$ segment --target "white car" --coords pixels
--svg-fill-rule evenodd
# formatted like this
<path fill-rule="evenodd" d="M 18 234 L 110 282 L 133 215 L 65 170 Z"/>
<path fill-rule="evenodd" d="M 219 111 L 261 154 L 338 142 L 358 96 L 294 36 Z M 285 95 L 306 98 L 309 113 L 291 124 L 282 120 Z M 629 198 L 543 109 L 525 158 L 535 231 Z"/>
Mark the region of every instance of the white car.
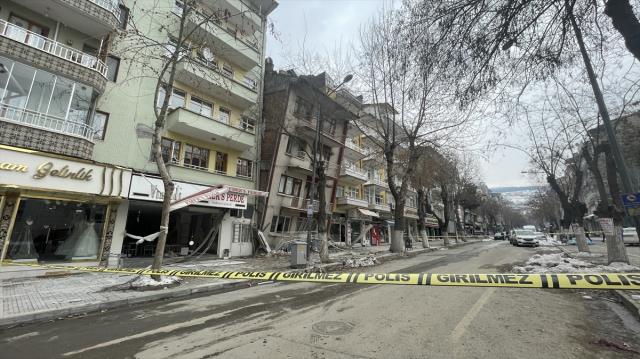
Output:
<path fill-rule="evenodd" d="M 623 228 L 623 241 L 625 244 L 634 245 L 640 245 L 640 241 L 635 227 L 625 227 L 627 228 Z"/>
<path fill-rule="evenodd" d="M 534 231 L 522 229 L 515 229 L 514 232 L 515 238 L 512 243 L 518 246 L 539 246 L 539 239 L 538 235 L 536 235 Z"/>
<path fill-rule="evenodd" d="M 536 235 L 539 241 L 546 241 L 546 237 L 544 233 L 540 232 L 534 232 L 534 235 Z"/>

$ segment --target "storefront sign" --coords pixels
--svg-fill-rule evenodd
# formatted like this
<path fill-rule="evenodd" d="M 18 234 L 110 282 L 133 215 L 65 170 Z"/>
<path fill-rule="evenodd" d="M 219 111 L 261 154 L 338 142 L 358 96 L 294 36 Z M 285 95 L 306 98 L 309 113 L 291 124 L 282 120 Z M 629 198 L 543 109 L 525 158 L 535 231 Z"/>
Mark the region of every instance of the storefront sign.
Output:
<path fill-rule="evenodd" d="M 23 152 L 5 147 L 0 149 L 0 185 L 10 185 L 25 188 L 40 189 L 50 191 L 58 191 L 75 192 L 108 196 L 126 196 L 129 191 L 129 184 L 131 176 L 131 170 L 116 167 L 97 164 L 80 162 L 69 159 L 54 158 L 39 153 Z"/>
<path fill-rule="evenodd" d="M 129 199 L 136 199 L 160 202 L 164 199 L 164 187 L 162 179 L 156 177 L 152 177 L 139 175 L 133 175 L 129 195 Z M 247 209 L 247 194 L 236 193 L 237 188 L 233 187 L 228 192 L 216 195 L 209 199 L 203 199 L 194 204 L 200 206 L 226 208 Z M 172 198 L 172 202 L 175 202 L 211 188 L 206 186 L 176 181 L 174 181 L 175 189 Z"/>

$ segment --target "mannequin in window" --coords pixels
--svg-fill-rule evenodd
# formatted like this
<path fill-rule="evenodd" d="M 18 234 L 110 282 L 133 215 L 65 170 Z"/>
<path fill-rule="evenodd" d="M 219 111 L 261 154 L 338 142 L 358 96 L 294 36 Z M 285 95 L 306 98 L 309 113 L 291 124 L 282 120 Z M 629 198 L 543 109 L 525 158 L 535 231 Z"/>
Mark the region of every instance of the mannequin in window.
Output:
<path fill-rule="evenodd" d="M 31 228 L 33 221 L 31 218 L 27 218 L 23 227 L 23 230 L 19 233 L 17 237 L 11 241 L 9 251 L 9 258 L 16 260 L 17 259 L 38 259 L 38 255 L 34 243 Z"/>
<path fill-rule="evenodd" d="M 95 228 L 95 220 L 91 216 L 90 212 L 87 210 L 83 216 L 86 220 L 83 231 L 79 235 L 75 242 L 69 255 L 71 257 L 93 257 L 97 256 L 100 243 L 100 240 L 97 232 Z"/>

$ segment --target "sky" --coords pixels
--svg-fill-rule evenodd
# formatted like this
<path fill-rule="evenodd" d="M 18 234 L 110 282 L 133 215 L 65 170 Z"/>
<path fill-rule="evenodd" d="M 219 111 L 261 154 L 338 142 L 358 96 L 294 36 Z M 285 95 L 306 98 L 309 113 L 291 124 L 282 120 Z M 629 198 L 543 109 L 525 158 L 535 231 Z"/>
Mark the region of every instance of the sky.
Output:
<path fill-rule="evenodd" d="M 386 4 L 381 0 L 278 0 L 279 6 L 271 13 L 270 19 L 273 23 L 275 36 L 270 32 L 267 39 L 267 56 L 272 58 L 276 69 L 282 68 L 290 63 L 291 55 L 302 48 L 302 43 L 307 48 L 316 49 L 323 53 L 325 49 L 332 49 L 336 43 L 348 44 L 356 41 L 361 24 L 365 23 Z M 520 173 L 529 169 L 527 156 L 519 151 L 507 148 L 498 150 L 486 156 L 488 160 L 478 159 L 481 178 L 489 187 L 514 186 L 526 186 L 538 184 L 533 175 Z"/>

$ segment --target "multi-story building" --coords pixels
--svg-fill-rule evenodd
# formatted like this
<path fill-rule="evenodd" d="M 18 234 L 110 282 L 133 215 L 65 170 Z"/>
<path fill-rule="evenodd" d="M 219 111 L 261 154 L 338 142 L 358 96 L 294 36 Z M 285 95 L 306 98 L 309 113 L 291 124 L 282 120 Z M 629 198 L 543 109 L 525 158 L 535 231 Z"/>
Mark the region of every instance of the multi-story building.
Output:
<path fill-rule="evenodd" d="M 104 0 L 9 2 L 0 8 L 0 53 L 4 74 L 0 143 L 43 151 L 90 161 L 79 165 L 57 160 L 42 170 L 37 183 L 68 183 L 85 192 L 82 196 L 69 192 L 74 199 L 90 197 L 78 205 L 85 212 L 72 211 L 63 225 L 34 223 L 31 227 L 38 251 L 42 236 L 62 249 L 46 249 L 45 253 L 69 251 L 65 248 L 84 227 L 92 238 L 95 228 L 99 250 L 84 257 L 106 261 L 109 255 L 152 256 L 156 243 L 137 245 L 124 232 L 145 236 L 158 231 L 163 188 L 151 155 L 151 134 L 155 121 L 155 98 L 159 69 L 178 34 L 178 26 L 185 7 L 184 2 L 171 0 L 143 2 Z M 217 1 L 196 1 L 196 9 L 186 12 L 185 27 L 191 34 L 184 42 L 184 52 L 178 65 L 171 95 L 159 87 L 158 102 L 169 95 L 171 109 L 164 128 L 162 150 L 176 188 L 173 199 L 178 200 L 212 185 L 222 184 L 249 189 L 256 189 L 255 162 L 258 144 L 255 125 L 260 112 L 266 17 L 278 4 L 270 0 L 221 0 Z M 184 253 L 207 241 L 208 252 L 223 256 L 251 254 L 253 250 L 250 230 L 254 200 L 238 192 L 172 212 L 167 243 L 167 251 Z M 27 203 L 16 207 L 15 195 L 4 195 L 5 212 L 16 212 L 11 222 L 23 221 L 28 212 Z M 75 202 L 57 200 L 57 195 L 37 205 L 50 211 L 75 206 Z M 34 233 L 37 226 L 47 226 L 46 234 Z M 21 226 L 13 235 L 26 236 Z M 77 259 L 76 255 L 63 257 L 56 254 L 55 258 Z"/>
<path fill-rule="evenodd" d="M 2 259 L 31 261 L 84 260 L 96 261 L 108 250 L 115 217 L 115 209 L 127 198 L 131 171 L 110 163 L 93 161 L 97 142 L 102 141 L 106 124 L 93 119 L 98 100 L 114 77 L 117 66 L 108 50 L 114 33 L 121 27 L 127 9 L 116 1 L 101 0 L 61 1 L 28 1 L 3 1 L 0 7 L 0 245 Z"/>
<path fill-rule="evenodd" d="M 305 236 L 303 232 L 316 227 L 317 221 L 308 222 L 307 211 L 312 207 L 316 221 L 319 205 L 318 201 L 312 201 L 312 174 L 316 128 L 320 119 L 320 131 L 317 137 L 317 161 L 323 161 L 326 180 L 325 188 L 318 187 L 317 191 L 325 190 L 326 214 L 331 215 L 335 208 L 337 192 L 337 181 L 341 176 L 344 163 L 345 139 L 352 113 L 336 101 L 335 86 L 330 78 L 324 73 L 314 76 L 298 76 L 293 70 L 274 72 L 271 60 L 267 59 L 266 63 L 264 101 L 264 114 L 265 126 L 261 149 L 260 190 L 270 192 L 260 209 L 263 228 L 271 245 L 277 245 L 284 240 Z"/>

